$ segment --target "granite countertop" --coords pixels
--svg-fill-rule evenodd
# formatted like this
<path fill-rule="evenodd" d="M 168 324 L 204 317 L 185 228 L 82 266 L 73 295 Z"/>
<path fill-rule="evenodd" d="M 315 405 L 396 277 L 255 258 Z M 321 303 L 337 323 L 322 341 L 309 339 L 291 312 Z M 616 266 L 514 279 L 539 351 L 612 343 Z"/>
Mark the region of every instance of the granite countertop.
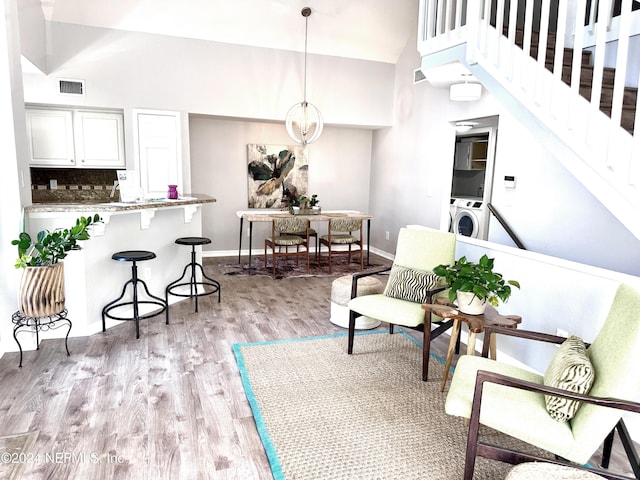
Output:
<path fill-rule="evenodd" d="M 175 200 L 166 199 L 148 200 L 144 202 L 133 202 L 131 203 L 119 202 L 97 203 L 88 201 L 87 202 L 65 203 L 37 203 L 25 207 L 25 213 L 76 212 L 89 212 L 93 213 L 110 212 L 121 212 L 138 211 L 148 209 L 179 207 L 189 205 L 196 205 L 216 202 L 215 198 L 202 194 L 187 194 Z"/>

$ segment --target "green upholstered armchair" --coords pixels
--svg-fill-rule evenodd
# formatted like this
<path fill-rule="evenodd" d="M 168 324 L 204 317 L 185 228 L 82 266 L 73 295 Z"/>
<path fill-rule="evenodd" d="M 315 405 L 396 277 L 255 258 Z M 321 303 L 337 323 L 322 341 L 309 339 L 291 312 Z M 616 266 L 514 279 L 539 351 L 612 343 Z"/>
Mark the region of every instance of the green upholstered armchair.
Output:
<path fill-rule="evenodd" d="M 640 293 L 627 285 L 621 285 L 618 289 L 606 320 L 596 338 L 586 350 L 594 373 L 594 381 L 587 395 L 545 385 L 544 376 L 513 366 L 486 359 L 487 349 L 483 349 L 483 357 L 462 356 L 458 361 L 444 408 L 448 414 L 470 419 L 464 479 L 472 479 L 476 455 L 515 464 L 533 460 L 584 465 L 604 442 L 602 467 L 607 468 L 614 434 L 618 431 L 636 477 L 640 478 L 637 456 L 621 416 L 627 412 L 640 412 L 640 382 L 636 371 L 640 362 Z M 557 460 L 550 460 L 484 443 L 478 439 L 479 424 L 484 425 L 554 454 Z M 582 401 L 572 420 L 562 422 L 553 419 L 548 412 L 544 394 Z M 562 337 L 511 329 L 488 327 L 484 336 L 496 333 L 562 344 L 566 339 Z M 606 478 L 625 478 L 598 468 L 595 472 Z"/>
<path fill-rule="evenodd" d="M 388 323 L 390 333 L 393 333 L 393 324 L 424 331 L 422 378 L 425 382 L 428 377 L 428 368 L 430 341 L 452 326 L 454 320 L 434 316 L 422 309 L 422 303 L 431 303 L 433 295 L 445 290 L 440 278 L 430 272 L 439 264 L 450 264 L 454 263 L 456 236 L 451 233 L 434 230 L 402 228 L 399 233 L 395 258 L 392 266 L 381 270 L 370 271 L 353 275 L 352 294 L 348 306 L 350 312 L 348 342 L 348 353 L 352 355 L 353 351 L 356 318 L 362 315 Z M 356 297 L 358 278 L 382 272 L 391 270 L 385 290 L 382 294 L 378 294 Z M 433 323 L 438 323 L 437 329 L 431 329 Z"/>

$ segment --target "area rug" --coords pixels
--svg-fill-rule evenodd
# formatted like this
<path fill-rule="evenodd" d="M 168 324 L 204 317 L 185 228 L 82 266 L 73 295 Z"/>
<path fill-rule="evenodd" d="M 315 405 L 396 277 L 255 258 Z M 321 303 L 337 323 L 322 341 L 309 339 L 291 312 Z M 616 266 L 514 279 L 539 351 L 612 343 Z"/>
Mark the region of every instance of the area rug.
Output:
<path fill-rule="evenodd" d="M 421 382 L 421 348 L 411 336 L 402 333 L 390 335 L 386 332 L 362 332 L 356 336 L 353 355 L 346 355 L 347 337 L 343 334 L 326 337 L 233 345 L 246 394 L 275 479 L 394 479 L 423 479 L 438 480 L 462 478 L 467 432 L 462 420 L 444 414 L 445 393 L 441 393 L 439 386 L 443 371 L 442 362 L 432 358 L 429 372 L 430 382 Z M 490 480 L 504 479 L 511 466 L 479 457 L 474 478 Z M 517 445 L 512 439 L 485 428 L 481 433 L 484 440 L 496 443 Z"/>
<path fill-rule="evenodd" d="M 22 476 L 24 466 L 34 461 L 33 447 L 38 436 L 38 431 L 0 437 L 0 480 L 19 480 Z"/>
<path fill-rule="evenodd" d="M 341 276 L 354 273 L 360 271 L 360 264 L 354 262 L 348 263 L 346 259 L 334 260 L 331 273 L 329 274 L 327 260 L 323 258 L 319 264 L 315 259 L 310 262 L 309 273 L 306 269 L 306 261 L 300 258 L 300 265 L 296 265 L 296 261 L 291 258 L 285 259 L 279 258 L 277 262 L 276 274 L 274 278 L 278 279 L 294 277 L 312 277 Z M 231 263 L 219 264 L 220 267 L 232 270 L 223 272 L 226 275 L 250 275 L 267 276 L 271 277 L 273 272 L 270 257 L 265 269 L 264 258 L 260 256 L 252 258 L 251 268 L 246 259 L 245 263 Z M 380 268 L 382 265 L 365 265 L 365 270 Z"/>

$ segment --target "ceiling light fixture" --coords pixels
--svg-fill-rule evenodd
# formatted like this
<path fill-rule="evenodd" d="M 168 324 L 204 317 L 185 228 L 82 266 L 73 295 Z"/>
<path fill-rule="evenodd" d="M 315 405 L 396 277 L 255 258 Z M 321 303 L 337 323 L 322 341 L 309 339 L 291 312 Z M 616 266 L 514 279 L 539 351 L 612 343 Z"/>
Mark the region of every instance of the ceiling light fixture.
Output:
<path fill-rule="evenodd" d="M 464 75 L 465 79 L 464 83 L 452 84 L 450 87 L 450 101 L 475 101 L 481 99 L 482 87 L 480 83 L 468 83 L 468 78 L 472 75 L 468 74 Z"/>
<path fill-rule="evenodd" d="M 303 101 L 294 105 L 288 112 L 285 119 L 286 130 L 291 138 L 296 142 L 302 145 L 306 145 L 318 139 L 322 132 L 323 128 L 323 121 L 321 113 L 317 107 L 307 102 L 306 97 L 307 56 L 307 42 L 308 18 L 311 14 L 311 8 L 306 7 L 301 10 L 302 17 L 305 17 L 305 37 L 304 60 L 304 82 Z"/>
<path fill-rule="evenodd" d="M 472 129 L 476 124 L 473 122 L 457 122 L 455 125 L 455 130 L 460 133 L 463 133 L 468 131 Z"/>

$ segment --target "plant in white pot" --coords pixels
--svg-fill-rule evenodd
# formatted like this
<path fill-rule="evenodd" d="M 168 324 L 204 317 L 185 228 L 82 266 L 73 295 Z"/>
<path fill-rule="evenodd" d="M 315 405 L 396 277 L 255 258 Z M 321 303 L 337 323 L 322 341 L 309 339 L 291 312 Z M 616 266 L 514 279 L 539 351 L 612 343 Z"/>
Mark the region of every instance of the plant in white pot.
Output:
<path fill-rule="evenodd" d="M 318 195 L 316 194 L 312 194 L 311 198 L 309 200 L 309 205 L 312 209 L 312 213 L 316 214 L 320 214 L 320 209 Z"/>
<path fill-rule="evenodd" d="M 12 245 L 18 246 L 18 257 L 15 267 L 24 269 L 18 295 L 19 310 L 24 316 L 36 318 L 54 315 L 63 311 L 65 302 L 63 263 L 59 262 L 66 257 L 69 251 L 82 249 L 77 241 L 87 240 L 91 237 L 88 229 L 91 224 L 101 221 L 98 213 L 92 217 L 79 217 L 71 228 L 67 229 L 45 230 L 38 232 L 35 239 L 25 232 L 20 233 L 18 239 L 11 241 Z"/>
<path fill-rule="evenodd" d="M 457 301 L 458 309 L 464 313 L 479 315 L 483 313 L 487 302 L 494 306 L 498 306 L 500 301 L 506 302 L 512 292 L 512 287 L 520 288 L 519 282 L 514 280 L 504 280 L 502 274 L 493 271 L 494 260 L 484 254 L 477 263 L 468 261 L 464 256 L 460 258 L 452 265 L 439 265 L 432 270 L 435 274 L 444 278 L 449 286 L 448 296 L 451 301 Z"/>

